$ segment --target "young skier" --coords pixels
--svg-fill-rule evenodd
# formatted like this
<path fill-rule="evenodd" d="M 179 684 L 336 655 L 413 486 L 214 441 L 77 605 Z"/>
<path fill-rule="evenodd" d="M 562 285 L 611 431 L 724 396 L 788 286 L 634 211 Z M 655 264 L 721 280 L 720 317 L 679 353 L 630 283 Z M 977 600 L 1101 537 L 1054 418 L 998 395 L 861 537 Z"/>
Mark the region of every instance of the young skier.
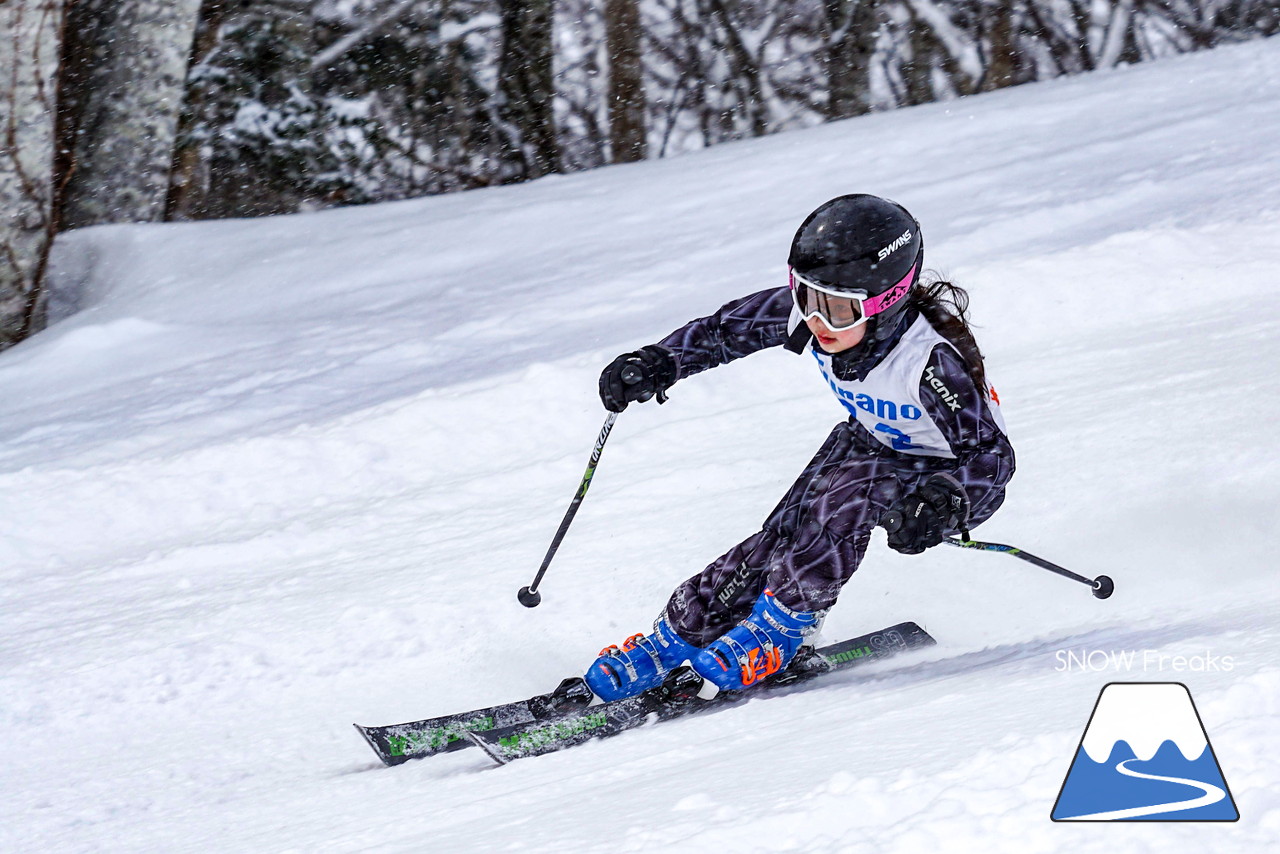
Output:
<path fill-rule="evenodd" d="M 988 519 L 1001 504 L 1015 464 L 995 392 L 985 378 L 983 359 L 966 321 L 967 292 L 945 281 L 920 282 L 924 247 L 918 223 L 900 204 L 874 196 L 859 194 L 836 197 L 810 214 L 797 231 L 789 253 L 790 283 L 730 302 L 711 315 L 690 322 L 656 344 L 617 357 L 600 375 L 600 396 L 606 408 L 614 413 L 663 393 L 678 380 L 775 345 L 811 358 L 850 417 L 836 427 L 758 532 L 676 588 L 650 635 L 639 634 L 601 652 L 584 679 L 603 701 L 627 697 L 658 685 L 670 670 L 686 662 L 719 689 L 742 690 L 789 666 L 862 560 L 872 530 L 890 510 L 898 511 L 887 541 L 896 551 L 914 555 Z"/>

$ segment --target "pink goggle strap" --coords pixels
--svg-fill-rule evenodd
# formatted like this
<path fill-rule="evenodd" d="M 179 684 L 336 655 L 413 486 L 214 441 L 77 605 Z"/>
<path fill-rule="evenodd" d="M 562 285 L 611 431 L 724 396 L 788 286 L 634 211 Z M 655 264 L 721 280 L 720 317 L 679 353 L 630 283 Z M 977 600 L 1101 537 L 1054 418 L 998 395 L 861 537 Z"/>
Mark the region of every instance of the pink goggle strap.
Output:
<path fill-rule="evenodd" d="M 901 299 L 906 296 L 916 275 L 918 265 L 913 265 L 904 278 L 888 290 L 878 296 L 866 298 L 863 302 L 864 313 L 869 317 L 884 311 L 895 304 Z"/>

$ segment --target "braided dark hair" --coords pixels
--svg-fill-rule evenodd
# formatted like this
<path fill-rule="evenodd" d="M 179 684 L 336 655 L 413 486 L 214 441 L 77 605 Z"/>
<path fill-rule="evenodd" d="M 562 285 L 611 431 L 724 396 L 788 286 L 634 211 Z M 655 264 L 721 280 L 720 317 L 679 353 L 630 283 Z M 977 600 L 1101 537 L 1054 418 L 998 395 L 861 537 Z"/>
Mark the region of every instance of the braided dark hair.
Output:
<path fill-rule="evenodd" d="M 922 278 L 912 290 L 910 295 L 911 305 L 925 317 L 938 333 L 948 340 L 958 351 L 966 364 L 969 375 L 983 396 L 988 393 L 985 375 L 983 356 L 972 333 L 968 320 L 969 295 L 965 289 L 951 282 L 938 278 L 927 282 Z"/>

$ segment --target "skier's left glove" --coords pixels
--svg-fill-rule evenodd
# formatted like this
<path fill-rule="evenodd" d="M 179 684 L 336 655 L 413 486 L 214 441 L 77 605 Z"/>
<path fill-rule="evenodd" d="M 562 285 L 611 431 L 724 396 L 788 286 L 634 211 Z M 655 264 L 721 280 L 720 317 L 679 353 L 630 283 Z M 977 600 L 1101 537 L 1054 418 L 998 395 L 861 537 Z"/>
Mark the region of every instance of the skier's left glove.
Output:
<path fill-rule="evenodd" d="M 965 529 L 969 512 L 969 502 L 962 486 L 950 475 L 938 473 L 933 475 L 914 491 L 902 497 L 881 517 L 881 524 L 888 533 L 888 545 L 896 551 L 905 554 L 918 554 L 941 543 L 946 534 Z"/>
<path fill-rule="evenodd" d="M 666 401 L 665 391 L 677 380 L 677 367 L 674 355 L 668 350 L 658 345 L 649 345 L 637 351 L 618 356 L 602 371 L 599 381 L 599 392 L 604 407 L 611 412 L 621 413 L 630 402 L 644 402 L 656 396 L 660 404 Z"/>

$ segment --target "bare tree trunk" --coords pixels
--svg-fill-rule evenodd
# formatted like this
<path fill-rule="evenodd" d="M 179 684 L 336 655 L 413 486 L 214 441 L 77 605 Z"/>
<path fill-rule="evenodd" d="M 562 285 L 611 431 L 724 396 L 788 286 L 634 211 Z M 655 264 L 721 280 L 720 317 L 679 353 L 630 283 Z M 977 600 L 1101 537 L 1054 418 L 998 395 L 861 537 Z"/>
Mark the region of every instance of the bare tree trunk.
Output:
<path fill-rule="evenodd" d="M 53 235 L 55 91 L 59 57 L 58 46 L 64 15 L 63 0 L 5 0 L 0 3 L 0 350 L 16 343 L 42 326 L 42 284 Z"/>
<path fill-rule="evenodd" d="M 1016 0 L 998 0 L 984 9 L 988 20 L 982 23 L 989 33 L 989 54 L 980 87 L 981 91 L 991 91 L 1013 85 L 1017 66 L 1017 50 L 1015 26 Z"/>
<path fill-rule="evenodd" d="M 59 175 L 65 182 L 60 208 L 62 230 L 102 223 L 162 220 L 186 75 L 200 0 L 79 0 L 68 5 L 66 37 L 62 46 L 63 72 L 59 88 Z"/>
<path fill-rule="evenodd" d="M 1047 13 L 1052 10 L 1042 9 L 1042 3 L 1032 0 L 1024 6 L 1027 14 L 1027 29 L 1044 48 L 1053 67 L 1051 76 L 1059 76 L 1074 73 L 1078 67 L 1078 45 L 1074 45 L 1074 37 L 1064 30 L 1059 19 Z M 1043 73 L 1038 79 L 1045 79 Z"/>
<path fill-rule="evenodd" d="M 765 135 L 768 129 L 764 84 L 758 59 L 754 56 L 742 37 L 738 27 L 723 0 L 708 0 L 708 6 L 724 37 L 725 54 L 730 70 L 730 84 L 736 93 L 744 116 L 750 128 L 750 136 L 757 137 Z"/>
<path fill-rule="evenodd" d="M 825 4 L 831 36 L 825 54 L 829 91 L 827 118 L 831 120 L 865 114 L 871 110 L 870 78 L 872 58 L 875 52 L 876 36 L 881 19 L 880 0 L 826 0 Z"/>
<path fill-rule="evenodd" d="M 1092 26 L 1092 0 L 1066 0 L 1076 24 L 1076 34 L 1075 45 L 1078 49 L 1078 55 L 1082 70 L 1087 71 L 1095 70 L 1094 57 L 1089 45 Z"/>
<path fill-rule="evenodd" d="M 612 162 L 617 163 L 640 161 L 646 158 L 646 101 L 643 82 L 643 37 L 638 0 L 605 0 L 605 22 L 607 50 L 610 58 L 609 81 L 607 98 Z"/>
<path fill-rule="evenodd" d="M 912 23 L 908 35 L 909 58 L 901 63 L 901 72 L 906 89 L 904 105 L 910 106 L 932 102 L 934 98 L 932 74 L 937 50 L 936 38 L 929 23 L 921 18 L 912 7 Z"/>
<path fill-rule="evenodd" d="M 174 155 L 166 204 L 165 218 L 168 222 L 196 219 L 203 213 L 210 182 L 210 166 L 208 157 L 201 143 L 191 137 L 205 108 L 207 92 L 203 87 L 187 85 L 185 89 L 183 110 L 177 127 Z M 189 75 L 199 67 L 217 46 L 221 25 L 231 10 L 232 0 L 203 0 L 198 17 L 188 67 Z"/>
<path fill-rule="evenodd" d="M 1120 60 L 1129 41 L 1129 34 L 1132 28 L 1133 0 L 1117 0 L 1112 5 L 1111 15 L 1109 17 L 1104 37 L 1096 52 L 1096 63 L 1099 68 L 1113 68 Z"/>
<path fill-rule="evenodd" d="M 523 164 L 523 178 L 536 178 L 559 170 L 559 156 L 554 114 L 553 44 L 553 0 L 502 0 L 501 9 L 503 45 L 499 62 L 497 107 L 513 149 L 514 159 Z"/>

